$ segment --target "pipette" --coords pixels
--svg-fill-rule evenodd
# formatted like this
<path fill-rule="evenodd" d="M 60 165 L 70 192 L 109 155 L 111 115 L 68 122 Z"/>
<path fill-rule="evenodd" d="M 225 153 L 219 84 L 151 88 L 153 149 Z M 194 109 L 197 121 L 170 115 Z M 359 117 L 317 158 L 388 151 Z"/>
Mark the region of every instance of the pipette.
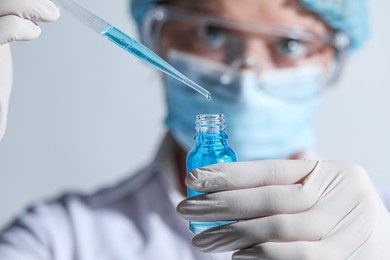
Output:
<path fill-rule="evenodd" d="M 211 100 L 211 93 L 188 78 L 144 45 L 134 39 L 97 16 L 78 4 L 70 0 L 53 0 L 58 6 L 66 10 L 81 22 L 98 33 L 128 52 L 138 58 L 170 76 L 184 83 L 206 97 L 209 100 Z"/>

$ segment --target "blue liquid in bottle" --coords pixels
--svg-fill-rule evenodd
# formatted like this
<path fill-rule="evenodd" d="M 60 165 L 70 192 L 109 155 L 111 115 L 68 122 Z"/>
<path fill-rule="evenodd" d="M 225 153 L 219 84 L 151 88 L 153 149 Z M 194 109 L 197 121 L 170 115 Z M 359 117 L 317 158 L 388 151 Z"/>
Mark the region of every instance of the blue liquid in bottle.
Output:
<path fill-rule="evenodd" d="M 197 133 L 195 137 L 196 143 L 192 150 L 188 153 L 186 163 L 186 171 L 188 175 L 194 169 L 218 163 L 231 162 L 237 162 L 237 157 L 235 153 L 228 145 L 227 141 L 228 137 L 226 133 L 226 129 L 225 116 L 221 114 L 211 114 L 209 115 L 197 115 L 196 120 L 196 127 Z M 213 227 L 234 223 L 235 221 L 202 222 L 197 222 L 189 221 L 189 229 L 196 234 Z M 198 192 L 188 188 L 188 197 L 190 197 L 205 194 L 205 193 Z"/>

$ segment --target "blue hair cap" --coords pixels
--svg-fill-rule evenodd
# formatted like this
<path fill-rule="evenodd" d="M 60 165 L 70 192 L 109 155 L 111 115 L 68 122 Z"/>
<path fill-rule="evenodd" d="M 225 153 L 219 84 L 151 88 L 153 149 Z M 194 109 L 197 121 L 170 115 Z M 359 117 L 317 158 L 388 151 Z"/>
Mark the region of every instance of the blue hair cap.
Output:
<path fill-rule="evenodd" d="M 356 49 L 362 46 L 368 38 L 369 30 L 368 13 L 366 0 L 298 0 L 301 5 L 310 11 L 318 15 L 332 28 L 338 31 L 344 32 L 350 39 L 350 49 Z"/>
<path fill-rule="evenodd" d="M 143 20 L 145 17 L 148 10 L 152 5 L 156 5 L 160 2 L 164 2 L 164 0 L 129 0 L 131 1 L 130 8 L 131 13 L 136 23 L 139 32 L 142 37 L 142 29 Z"/>
<path fill-rule="evenodd" d="M 338 31 L 343 32 L 350 37 L 350 46 L 352 49 L 356 49 L 362 46 L 368 38 L 368 16 L 366 0 L 297 0 L 300 4 L 308 10 L 318 15 L 332 28 Z M 163 0 L 131 0 L 131 12 L 137 24 L 139 32 L 141 32 L 142 23 L 148 9 L 152 6 L 165 1 Z"/>

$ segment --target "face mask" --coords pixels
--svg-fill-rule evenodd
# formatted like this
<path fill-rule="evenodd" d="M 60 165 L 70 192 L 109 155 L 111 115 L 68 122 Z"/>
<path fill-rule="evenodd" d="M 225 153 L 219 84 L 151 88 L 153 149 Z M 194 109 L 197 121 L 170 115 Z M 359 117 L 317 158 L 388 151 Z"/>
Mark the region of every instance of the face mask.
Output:
<path fill-rule="evenodd" d="M 265 72 L 258 78 L 256 73 L 249 71 L 241 71 L 228 85 L 223 85 L 220 80 L 220 76 L 227 70 L 227 66 L 194 56 L 172 51 L 168 57 L 170 63 L 185 75 L 210 91 L 212 95 L 212 100 L 208 101 L 201 95 L 176 80 L 169 77 L 165 78 L 167 95 L 168 113 L 165 123 L 178 143 L 188 152 L 193 146 L 195 133 L 194 122 L 196 114 L 225 114 L 227 121 L 227 133 L 229 137 L 229 144 L 237 154 L 240 161 L 245 161 L 263 159 L 282 159 L 308 148 L 314 146 L 313 122 L 320 103 L 318 95 L 297 101 L 297 93 L 305 95 L 319 91 L 322 87 L 321 80 L 321 69 L 315 68 L 276 70 L 272 72 Z M 280 98 L 281 94 L 291 98 Z"/>

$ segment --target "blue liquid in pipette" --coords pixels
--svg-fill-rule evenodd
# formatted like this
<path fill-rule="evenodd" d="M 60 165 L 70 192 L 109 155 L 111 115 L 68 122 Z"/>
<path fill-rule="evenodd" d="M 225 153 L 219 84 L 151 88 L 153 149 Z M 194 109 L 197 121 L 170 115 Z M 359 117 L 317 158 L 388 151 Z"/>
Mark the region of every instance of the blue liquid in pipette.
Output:
<path fill-rule="evenodd" d="M 189 79 L 165 61 L 159 56 L 143 45 L 126 34 L 119 30 L 113 26 L 100 33 L 105 37 L 111 41 L 131 54 L 146 62 L 166 74 L 182 82 L 197 91 L 201 94 L 205 96 L 209 100 L 211 100 L 211 94 L 206 90 L 201 87 Z"/>

